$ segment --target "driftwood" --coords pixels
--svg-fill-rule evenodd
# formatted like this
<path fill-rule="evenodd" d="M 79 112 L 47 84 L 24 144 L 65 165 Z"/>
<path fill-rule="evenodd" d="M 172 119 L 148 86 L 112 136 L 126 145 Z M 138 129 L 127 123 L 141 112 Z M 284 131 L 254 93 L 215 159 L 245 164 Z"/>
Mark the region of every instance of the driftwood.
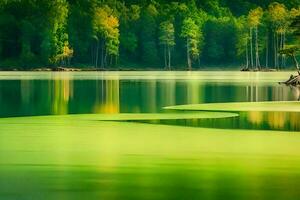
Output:
<path fill-rule="evenodd" d="M 294 76 L 295 75 L 291 75 L 289 79 L 287 81 L 281 82 L 279 83 L 282 84 L 283 84 L 291 86 L 296 86 L 300 85 L 300 75 Z"/>
<path fill-rule="evenodd" d="M 286 81 L 281 83 L 291 86 L 299 86 L 300 84 L 300 71 L 299 64 L 296 57 L 296 53 L 299 49 L 299 48 L 295 46 L 291 46 L 287 48 L 282 50 L 278 52 L 283 55 L 286 55 L 292 58 L 293 61 L 298 74 L 297 76 L 291 75 L 289 79 Z"/>

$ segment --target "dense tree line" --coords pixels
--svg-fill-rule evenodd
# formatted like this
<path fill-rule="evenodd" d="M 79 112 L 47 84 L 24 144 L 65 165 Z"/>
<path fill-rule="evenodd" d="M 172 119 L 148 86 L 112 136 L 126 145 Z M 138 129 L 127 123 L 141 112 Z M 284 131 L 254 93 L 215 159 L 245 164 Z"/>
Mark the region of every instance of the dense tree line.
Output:
<path fill-rule="evenodd" d="M 0 0 L 0 65 L 4 67 L 15 66 L 27 69 L 40 66 L 56 66 L 61 65 L 92 66 L 98 68 L 130 67 L 141 68 L 145 67 L 170 69 L 187 67 L 190 69 L 202 66 L 231 65 L 239 66 L 244 64 L 246 69 L 283 68 L 289 65 L 288 57 L 279 53 L 291 44 L 297 43 L 293 36 L 295 31 L 292 24 L 300 15 L 300 0 L 279 0 L 275 3 L 268 0 L 186 0 L 178 2 L 172 2 L 165 0 L 48 0 Z"/>

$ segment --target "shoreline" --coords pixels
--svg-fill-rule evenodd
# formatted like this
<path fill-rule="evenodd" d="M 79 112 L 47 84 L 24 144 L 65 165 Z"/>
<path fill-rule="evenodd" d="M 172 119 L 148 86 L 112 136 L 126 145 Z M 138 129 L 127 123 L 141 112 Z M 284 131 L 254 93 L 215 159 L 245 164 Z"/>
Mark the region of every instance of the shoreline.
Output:
<path fill-rule="evenodd" d="M 278 70 L 273 68 L 264 69 L 260 70 L 243 70 L 239 67 L 202 67 L 194 68 L 191 70 L 189 70 L 183 67 L 178 67 L 170 70 L 163 68 L 150 67 L 148 68 L 121 68 L 123 67 L 117 68 L 98 69 L 94 68 L 86 68 L 66 67 L 62 67 L 50 68 L 46 67 L 44 68 L 22 69 L 15 68 L 13 69 L 5 68 L 7 69 L 1 69 L 0 67 L 0 72 L 95 72 L 126 71 L 160 71 L 164 72 L 189 71 L 193 72 L 210 71 L 230 71 L 251 72 L 291 72 L 295 71 L 292 67 L 288 67 L 285 69 Z"/>

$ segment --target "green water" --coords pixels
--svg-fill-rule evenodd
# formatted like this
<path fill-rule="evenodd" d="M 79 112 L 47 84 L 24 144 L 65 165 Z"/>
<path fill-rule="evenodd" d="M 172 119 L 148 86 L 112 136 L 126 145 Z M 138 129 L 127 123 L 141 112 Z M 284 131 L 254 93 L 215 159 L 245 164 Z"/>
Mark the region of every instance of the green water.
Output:
<path fill-rule="evenodd" d="M 210 200 L 245 199 L 268 199 L 290 200 L 300 199 L 300 137 L 299 112 L 277 111 L 274 106 L 274 111 L 263 112 L 254 109 L 247 112 L 209 113 L 168 111 L 162 108 L 168 106 L 191 104 L 225 102 L 288 101 L 298 101 L 300 93 L 298 89 L 280 85 L 276 82 L 287 79 L 290 73 L 250 73 L 228 72 L 95 72 L 82 73 L 0 72 L 0 199 L 34 200 L 39 199 L 109 199 L 206 199 Z M 295 109 L 299 109 L 295 103 Z"/>

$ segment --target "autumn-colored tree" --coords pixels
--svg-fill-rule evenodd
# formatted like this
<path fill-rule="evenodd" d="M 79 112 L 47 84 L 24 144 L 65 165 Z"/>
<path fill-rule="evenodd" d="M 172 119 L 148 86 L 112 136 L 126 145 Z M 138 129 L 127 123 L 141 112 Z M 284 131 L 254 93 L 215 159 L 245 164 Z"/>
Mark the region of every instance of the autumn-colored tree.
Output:
<path fill-rule="evenodd" d="M 279 61 L 279 51 L 283 49 L 284 49 L 286 37 L 287 28 L 288 28 L 289 17 L 289 13 L 284 4 L 280 4 L 275 2 L 275 3 L 270 4 L 268 10 L 268 20 L 269 20 L 272 27 L 273 33 L 273 39 L 274 59 L 274 66 L 279 69 L 280 64 Z"/>
<path fill-rule="evenodd" d="M 113 57 L 117 58 L 119 54 L 119 22 L 118 18 L 113 15 L 112 14 L 112 9 L 107 6 L 103 6 L 105 7 L 100 7 L 96 8 L 94 16 L 93 24 L 94 30 L 94 37 L 96 41 L 96 55 L 95 66 L 97 69 L 98 65 L 99 47 L 101 42 L 101 49 L 102 47 L 101 56 L 101 67 L 104 68 L 107 64 L 107 57 L 110 56 L 112 61 Z"/>
<path fill-rule="evenodd" d="M 261 23 L 261 21 L 263 14 L 263 9 L 259 7 L 258 8 L 251 10 L 250 11 L 248 15 L 248 20 L 250 32 L 250 47 L 251 63 L 251 67 L 254 67 L 253 52 L 253 29 L 255 29 L 255 67 L 259 70 L 261 66 L 260 65 L 259 53 L 258 34 L 258 27 Z"/>
<path fill-rule="evenodd" d="M 64 44 L 62 53 L 61 53 L 57 55 L 53 58 L 55 60 L 53 60 L 55 64 L 59 64 L 65 66 L 70 66 L 70 62 L 72 57 L 73 57 L 74 53 L 74 50 L 69 46 L 68 42 L 64 42 L 66 43 Z"/>
<path fill-rule="evenodd" d="M 68 48 L 73 48 L 73 64 L 88 65 L 92 63 L 97 67 L 106 67 L 118 60 L 123 67 L 135 66 L 142 69 L 146 66 L 153 68 L 158 67 L 165 62 L 167 68 L 176 66 L 180 67 L 185 64 L 186 56 L 189 69 L 196 60 L 207 66 L 212 65 L 218 65 L 227 66 L 240 64 L 237 58 L 243 55 L 247 68 L 260 68 L 262 55 L 266 57 L 266 66 L 283 67 L 290 63 L 285 61 L 287 55 L 278 53 L 287 46 L 297 42 L 291 34 L 295 30 L 288 25 L 300 14 L 299 0 L 281 0 L 276 3 L 269 4 L 271 0 L 189 0 L 181 1 L 151 0 L 51 0 L 0 0 L 0 66 L 14 66 L 22 68 L 61 63 L 55 60 L 63 54 L 67 43 Z M 165 45 L 173 40 L 173 34 L 175 45 Z M 173 26 L 168 25 L 163 22 L 170 22 Z M 247 23 L 242 25 L 241 19 Z M 265 9 L 263 13 L 261 8 Z"/>

